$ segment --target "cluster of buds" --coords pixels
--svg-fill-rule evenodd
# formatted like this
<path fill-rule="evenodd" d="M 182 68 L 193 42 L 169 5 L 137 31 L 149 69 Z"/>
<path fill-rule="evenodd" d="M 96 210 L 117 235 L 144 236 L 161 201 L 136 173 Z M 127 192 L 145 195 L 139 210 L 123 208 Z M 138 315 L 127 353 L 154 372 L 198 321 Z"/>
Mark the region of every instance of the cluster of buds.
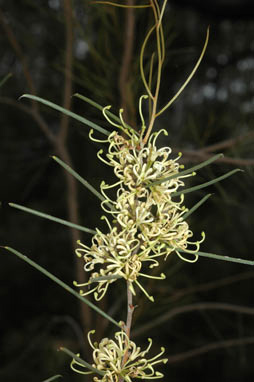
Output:
<path fill-rule="evenodd" d="M 84 365 L 75 359 L 72 360 L 71 367 L 75 372 L 82 374 L 87 374 L 98 373 L 93 379 L 96 382 L 118 382 L 121 380 L 131 382 L 132 378 L 137 379 L 155 379 L 163 377 L 163 374 L 154 370 L 154 365 L 161 363 L 166 363 L 168 359 L 158 359 L 164 353 L 165 349 L 161 347 L 161 352 L 155 356 L 149 359 L 144 358 L 150 349 L 152 344 L 152 339 L 148 339 L 149 343 L 148 347 L 143 351 L 132 341 L 129 338 L 126 333 L 122 331 L 115 333 L 115 341 L 108 338 L 101 339 L 100 343 L 92 343 L 90 336 L 96 331 L 93 330 L 88 333 L 88 340 L 93 350 L 93 363 L 91 368 L 92 370 L 85 368 Z"/>
<path fill-rule="evenodd" d="M 103 216 L 108 225 L 109 233 L 104 233 L 97 229 L 97 233 L 92 237 L 92 245 L 88 246 L 79 242 L 80 247 L 76 251 L 77 255 L 84 258 L 85 263 L 84 270 L 92 272 L 88 282 L 84 284 L 74 284 L 81 287 L 89 287 L 87 291 L 80 290 L 82 295 L 93 293 L 96 300 L 100 300 L 105 294 L 110 284 L 121 278 L 127 280 L 131 292 L 135 295 L 135 285 L 139 287 L 152 302 L 152 298 L 140 283 L 139 276 L 160 279 L 165 279 L 165 274 L 156 275 L 149 270 L 159 265 L 158 258 L 163 256 L 165 260 L 173 252 L 186 261 L 196 261 L 200 243 L 204 240 L 204 232 L 200 241 L 194 242 L 188 241 L 193 234 L 183 216 L 187 212 L 184 203 L 184 195 L 180 195 L 177 201 L 174 195 L 180 187 L 184 187 L 184 178 L 191 175 L 181 175 L 181 166 L 178 162 L 181 154 L 175 159 L 171 159 L 171 149 L 168 147 L 156 148 L 157 137 L 162 133 L 167 134 L 165 130 L 151 134 L 149 140 L 144 144 L 143 139 L 144 123 L 140 133 L 127 126 L 123 120 L 121 110 L 119 116 L 122 123 L 118 125 L 108 118 L 106 106 L 104 110 L 104 115 L 108 121 L 122 131 L 122 136 L 116 131 L 111 133 L 106 141 L 109 145 L 108 152 L 105 159 L 102 155 L 104 150 L 98 151 L 98 157 L 109 166 L 113 167 L 117 182 L 112 185 L 108 185 L 104 182 L 101 183 L 101 192 L 105 199 L 101 204 L 104 211 L 112 217 L 112 219 Z M 106 194 L 107 190 L 118 186 L 115 200 L 110 199 Z M 184 259 L 178 250 L 194 254 L 194 259 Z M 140 107 L 140 115 L 143 122 L 142 112 Z M 90 138 L 95 140 L 90 132 Z M 94 287 L 90 286 L 95 283 Z"/>

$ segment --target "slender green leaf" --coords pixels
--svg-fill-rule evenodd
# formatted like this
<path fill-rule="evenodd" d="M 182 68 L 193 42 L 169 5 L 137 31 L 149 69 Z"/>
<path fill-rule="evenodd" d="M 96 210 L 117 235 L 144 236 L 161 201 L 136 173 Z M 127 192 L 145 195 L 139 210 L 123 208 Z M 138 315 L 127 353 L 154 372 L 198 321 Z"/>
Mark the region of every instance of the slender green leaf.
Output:
<path fill-rule="evenodd" d="M 5 75 L 1 81 L 0 79 L 0 87 L 2 87 L 7 80 L 11 77 L 12 77 L 12 73 L 8 73 L 6 76 Z"/>
<path fill-rule="evenodd" d="M 151 6 L 150 4 L 138 5 L 129 5 L 121 4 L 109 1 L 95 1 L 92 3 L 97 4 L 101 4 L 115 6 L 117 7 L 128 8 L 140 9 L 152 7 Z"/>
<path fill-rule="evenodd" d="M 188 84 L 194 75 L 197 70 L 204 55 L 206 50 L 209 38 L 209 26 L 207 29 L 206 39 L 200 56 L 196 64 L 187 79 L 177 92 L 163 108 L 158 112 L 157 112 L 156 116 L 158 116 L 164 112 L 178 97 L 182 92 L 184 89 Z"/>
<path fill-rule="evenodd" d="M 10 207 L 16 208 L 21 210 L 35 215 L 49 220 L 54 221 L 61 224 L 65 225 L 78 230 L 93 234 L 96 234 L 96 231 L 68 221 L 49 215 L 36 210 L 31 209 L 14 203 L 8 203 Z"/>
<path fill-rule="evenodd" d="M 242 171 L 244 170 L 236 169 L 212 180 L 199 185 L 188 188 L 178 192 L 172 193 L 172 196 L 177 196 L 183 194 L 189 193 L 209 186 L 227 178 L 232 175 L 236 173 L 237 172 Z"/>
<path fill-rule="evenodd" d="M 209 194 L 204 197 L 197 203 L 188 211 L 181 217 L 184 219 L 186 219 L 188 217 L 202 205 L 212 194 Z"/>
<path fill-rule="evenodd" d="M 118 275 L 109 275 L 107 276 L 102 276 L 94 278 L 91 278 L 91 283 L 96 282 L 108 280 L 114 280 L 122 278 L 122 276 Z"/>
<path fill-rule="evenodd" d="M 146 186 L 148 187 L 153 186 L 175 178 L 181 177 L 181 176 L 189 174 L 206 166 L 210 164 L 220 158 L 224 155 L 220 153 L 199 164 L 192 167 L 183 171 L 181 171 L 170 176 L 159 180 L 151 183 L 150 184 Z"/>
<path fill-rule="evenodd" d="M 105 375 L 105 372 L 102 371 L 95 368 L 91 365 L 82 359 L 74 353 L 67 349 L 68 348 L 60 347 L 59 350 L 62 351 L 67 354 L 74 359 L 83 366 L 88 369 L 95 373 L 100 375 L 103 376 Z"/>
<path fill-rule="evenodd" d="M 37 101 L 65 114 L 66 115 L 73 118 L 86 125 L 100 132 L 105 135 L 110 135 L 110 132 L 109 132 L 100 126 L 79 115 L 52 102 L 36 96 L 28 94 L 24 94 L 18 99 L 26 98 L 31 99 Z"/>
<path fill-rule="evenodd" d="M 75 171 L 72 168 L 57 157 L 56 156 L 52 156 L 53 159 L 59 164 L 67 171 L 72 175 L 87 188 L 98 198 L 102 201 L 106 200 L 105 199 L 104 196 L 97 191 L 90 183 L 83 178 Z"/>
<path fill-rule="evenodd" d="M 21 253 L 10 247 L 5 246 L 4 248 L 10 252 L 11 252 L 24 261 L 39 271 L 59 285 L 64 289 L 86 304 L 91 308 L 111 322 L 116 325 L 116 326 L 121 328 L 121 325 L 118 323 L 111 317 L 87 299 L 70 287 L 65 283 L 42 267 L 26 256 Z"/>
<path fill-rule="evenodd" d="M 73 96 L 78 98 L 88 103 L 94 107 L 100 110 L 101 111 L 105 108 L 89 98 L 82 95 L 78 93 L 75 93 Z M 108 110 L 105 110 L 105 112 L 111 119 L 115 121 L 121 125 L 122 123 L 121 119 L 117 116 Z M 129 128 L 130 129 L 132 129 L 132 127 L 126 123 L 125 122 L 125 126 Z"/>
<path fill-rule="evenodd" d="M 78 98 L 88 103 L 94 107 L 101 111 L 105 108 L 104 107 L 87 97 L 84 96 L 78 93 L 75 93 L 73 96 Z M 106 114 L 111 118 L 116 121 L 116 122 L 121 123 L 121 122 L 120 118 L 108 110 L 106 110 Z"/>
<path fill-rule="evenodd" d="M 49 378 L 41 382 L 51 382 L 59 378 L 62 378 L 62 375 L 56 375 L 54 376 Z"/>
<path fill-rule="evenodd" d="M 235 258 L 227 256 L 223 256 L 210 253 L 203 252 L 199 251 L 200 252 L 195 253 L 196 255 L 206 257 L 215 259 L 220 260 L 232 262 L 249 265 L 254 265 L 254 261 L 247 260 L 238 258 Z M 176 250 L 185 254 L 188 255 L 188 253 L 183 250 L 179 249 Z"/>

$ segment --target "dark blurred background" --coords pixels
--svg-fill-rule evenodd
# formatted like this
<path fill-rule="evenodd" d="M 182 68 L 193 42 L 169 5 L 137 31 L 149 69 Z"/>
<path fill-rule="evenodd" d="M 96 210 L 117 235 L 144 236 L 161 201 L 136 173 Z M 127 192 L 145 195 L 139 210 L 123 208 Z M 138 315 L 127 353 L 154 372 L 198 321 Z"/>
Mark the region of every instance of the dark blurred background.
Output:
<path fill-rule="evenodd" d="M 89 191 L 69 177 L 50 156 L 58 155 L 98 189 L 102 179 L 113 181 L 111 170 L 97 159 L 96 154 L 101 147 L 88 139 L 89 128 L 38 103 L 17 99 L 24 93 L 34 94 L 59 104 L 109 129 L 99 110 L 70 95 L 79 92 L 104 106 L 111 104 L 116 113 L 120 106 L 126 109 L 126 119 L 135 126 L 139 124 L 137 111 L 138 97 L 145 93 L 139 73 L 139 53 L 145 35 L 152 23 L 152 12 L 148 9 L 131 11 L 93 3 L 87 0 L 34 0 L 6 1 L 0 2 L 0 80 L 12 74 L 0 89 L 1 126 L 0 131 L 1 211 L 0 244 L 12 247 L 28 256 L 70 285 L 74 279 L 83 279 L 82 262 L 76 260 L 74 250 L 77 237 L 89 244 L 89 235 L 17 210 L 8 206 L 9 201 L 93 228 L 106 226 L 100 220 L 101 213 L 99 201 Z M 224 153 L 224 158 L 198 172 L 197 176 L 187 181 L 187 185 L 202 183 L 236 168 L 245 170 L 216 185 L 186 196 L 186 204 L 189 208 L 209 192 L 214 194 L 188 221 L 197 240 L 203 229 L 207 234 L 201 250 L 222 255 L 253 260 L 254 186 L 254 129 L 254 12 L 251 1 L 237 0 L 203 1 L 169 0 L 164 19 L 166 58 L 159 102 L 162 106 L 173 96 L 189 75 L 201 52 L 207 28 L 210 24 L 210 40 L 205 56 L 196 74 L 180 97 L 156 122 L 155 130 L 165 128 L 169 134 L 159 144 L 171 146 L 175 155 L 181 150 L 185 166 L 189 167 L 220 152 Z M 199 380 L 206 382 L 217 380 L 228 382 L 252 381 L 254 376 L 253 271 L 251 266 L 203 258 L 194 264 L 187 264 L 173 255 L 160 268 L 168 275 L 165 281 L 147 283 L 146 288 L 156 297 L 153 306 L 141 295 L 137 295 L 133 335 L 140 346 L 146 346 L 148 337 L 154 338 L 154 352 L 165 346 L 169 362 L 164 369 L 166 379 L 172 382 Z M 0 261 L 1 300 L 0 321 L 0 382 L 30 382 L 41 381 L 55 374 L 62 374 L 64 381 L 89 381 L 93 378 L 74 374 L 69 368 L 70 358 L 57 350 L 60 345 L 89 358 L 86 336 L 88 330 L 96 328 L 98 338 L 112 335 L 116 328 L 82 307 L 76 299 L 37 271 L 13 255 L 1 248 Z M 126 318 L 125 286 L 120 282 L 111 286 L 109 295 L 98 305 L 117 320 Z M 148 58 L 155 48 L 152 40 L 146 52 Z"/>

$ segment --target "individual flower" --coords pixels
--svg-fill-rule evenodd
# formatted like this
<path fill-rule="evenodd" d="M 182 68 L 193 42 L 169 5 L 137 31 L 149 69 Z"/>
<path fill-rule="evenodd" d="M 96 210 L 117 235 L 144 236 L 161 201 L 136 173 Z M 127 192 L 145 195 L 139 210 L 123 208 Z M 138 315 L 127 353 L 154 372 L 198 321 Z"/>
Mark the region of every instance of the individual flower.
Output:
<path fill-rule="evenodd" d="M 81 374 L 91 374 L 97 371 L 99 376 L 96 376 L 92 379 L 96 382 L 118 382 L 122 379 L 128 382 L 132 382 L 132 379 L 156 379 L 164 377 L 162 373 L 154 370 L 154 366 L 160 363 L 166 363 L 168 359 L 159 357 L 165 352 L 165 348 L 161 348 L 161 352 L 155 356 L 149 359 L 145 358 L 152 345 L 152 339 L 148 339 L 149 344 L 146 349 L 142 351 L 134 342 L 130 340 L 126 333 L 122 331 L 115 333 L 115 340 L 107 338 L 102 339 L 99 343 L 92 343 L 90 336 L 96 332 L 93 330 L 88 333 L 88 340 L 93 350 L 93 365 L 94 371 L 87 370 L 80 362 L 74 359 L 71 363 L 71 368 L 75 371 Z"/>
<path fill-rule="evenodd" d="M 84 270 L 92 272 L 88 282 L 83 284 L 79 284 L 75 282 L 75 285 L 81 287 L 90 287 L 92 283 L 98 284 L 85 292 L 82 289 L 80 292 L 82 296 L 93 293 L 96 300 L 102 299 L 108 288 L 108 286 L 119 278 L 122 278 L 129 282 L 130 291 L 135 295 L 134 282 L 153 302 L 153 297 L 148 295 L 146 291 L 136 279 L 140 276 L 162 279 L 166 276 L 163 274 L 156 276 L 150 276 L 140 272 L 144 262 L 159 263 L 149 257 L 151 248 L 136 236 L 137 231 L 135 225 L 131 228 L 127 229 L 122 229 L 118 232 L 116 227 L 112 228 L 108 234 L 104 234 L 97 229 L 97 233 L 93 238 L 91 247 L 79 242 L 80 248 L 76 249 L 76 254 L 84 259 L 85 263 Z"/>
<path fill-rule="evenodd" d="M 178 175 L 179 171 L 181 167 L 177 161 L 181 155 L 174 159 L 170 158 L 172 151 L 170 147 L 164 147 L 157 150 L 156 141 L 158 137 L 162 132 L 166 135 L 168 134 L 164 129 L 151 135 L 145 147 L 143 145 L 141 136 L 133 130 L 130 135 L 129 139 L 124 138 L 115 132 L 110 135 L 108 139 L 109 145 L 109 149 L 106 155 L 107 161 L 101 155 L 103 150 L 99 151 L 98 155 L 101 160 L 110 166 L 114 167 L 115 176 L 121 181 L 115 185 L 121 183 L 131 191 L 137 193 L 143 188 L 156 181 L 166 180 L 158 186 L 152 186 L 152 193 L 162 191 L 161 186 L 167 195 L 176 191 L 179 186 L 183 186 L 184 182 L 180 179 L 187 176 Z M 167 180 L 168 176 L 172 178 Z"/>

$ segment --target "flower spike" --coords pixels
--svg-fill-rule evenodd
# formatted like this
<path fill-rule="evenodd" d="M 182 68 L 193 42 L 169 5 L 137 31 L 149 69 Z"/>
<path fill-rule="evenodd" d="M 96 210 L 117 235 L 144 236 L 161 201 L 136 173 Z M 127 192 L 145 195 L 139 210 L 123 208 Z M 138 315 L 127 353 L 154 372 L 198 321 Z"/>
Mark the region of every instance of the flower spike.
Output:
<path fill-rule="evenodd" d="M 96 332 L 92 329 L 88 334 L 88 341 L 93 351 L 93 363 L 91 365 L 81 359 L 79 354 L 76 355 L 66 349 L 67 354 L 74 356 L 71 363 L 71 368 L 78 373 L 83 374 L 98 374 L 94 379 L 95 382 L 115 382 L 122 378 L 127 381 L 130 382 L 134 379 L 157 379 L 163 377 L 163 374 L 155 370 L 154 371 L 154 366 L 160 363 L 166 363 L 167 359 L 160 358 L 166 350 L 161 347 L 161 352 L 152 358 L 145 358 L 152 345 L 152 340 L 148 338 L 148 345 L 146 349 L 142 351 L 140 347 L 137 347 L 135 343 L 128 338 L 127 334 L 123 330 L 115 333 L 114 339 L 104 338 L 98 343 L 92 341 L 90 336 Z M 123 360 L 127 351 L 128 356 L 124 362 L 123 361 Z"/>
<path fill-rule="evenodd" d="M 108 137 L 109 147 L 106 156 L 107 160 L 101 157 L 102 149 L 97 153 L 98 157 L 108 165 L 113 167 L 117 180 L 114 184 L 108 185 L 102 180 L 101 187 L 101 193 L 104 198 L 101 204 L 102 209 L 113 218 L 111 223 L 106 216 L 101 217 L 107 221 L 108 233 L 104 233 L 97 229 L 90 246 L 78 242 L 81 247 L 76 250 L 76 254 L 84 259 L 85 263 L 84 267 L 85 271 L 91 272 L 88 282 L 79 287 L 89 288 L 91 283 L 97 284 L 91 289 L 81 291 L 83 296 L 93 293 L 96 300 L 102 299 L 108 289 L 109 285 L 121 279 L 128 281 L 130 291 L 134 295 L 136 286 L 143 292 L 150 301 L 154 301 L 139 281 L 139 277 L 159 279 L 165 279 L 165 275 L 156 276 L 150 275 L 150 270 L 159 266 L 159 257 L 166 259 L 174 251 L 182 260 L 192 262 L 198 260 L 196 254 L 204 237 L 203 233 L 201 240 L 196 242 L 189 241 L 193 234 L 184 218 L 188 212 L 184 204 L 184 191 L 177 192 L 179 188 L 184 186 L 184 178 L 194 174 L 181 172 L 181 167 L 178 162 L 180 154 L 174 159 L 170 159 L 172 149 L 168 147 L 157 148 L 157 140 L 160 134 L 168 135 L 164 130 L 151 134 L 146 144 L 139 145 L 142 141 L 141 134 L 133 131 L 126 127 L 120 112 L 119 114 L 123 129 L 126 133 L 127 139 L 114 132 Z M 115 198 L 110 199 L 104 191 L 118 186 Z M 178 250 L 183 250 L 194 255 L 195 260 L 191 260 L 181 255 Z M 180 198 L 177 202 L 174 196 L 180 194 Z M 144 263 L 149 264 L 144 273 Z"/>

